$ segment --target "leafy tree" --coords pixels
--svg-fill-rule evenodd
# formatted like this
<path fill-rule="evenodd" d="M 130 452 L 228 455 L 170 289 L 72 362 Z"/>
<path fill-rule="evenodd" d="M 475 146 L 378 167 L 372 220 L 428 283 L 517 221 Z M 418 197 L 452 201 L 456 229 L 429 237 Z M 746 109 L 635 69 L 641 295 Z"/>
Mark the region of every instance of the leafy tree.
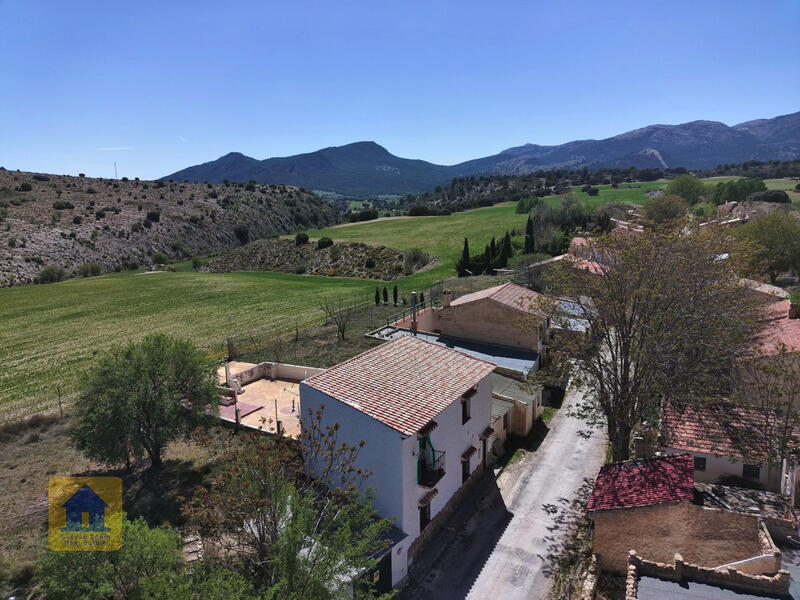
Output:
<path fill-rule="evenodd" d="M 532 254 L 535 250 L 535 244 L 533 222 L 531 216 L 529 215 L 526 224 L 525 237 L 524 254 Z"/>
<path fill-rule="evenodd" d="M 148 456 L 153 468 L 159 468 L 167 444 L 180 437 L 189 435 L 195 428 L 212 423 L 217 407 L 216 375 L 206 356 L 190 342 L 160 334 L 151 334 L 138 341 L 115 347 L 85 374 L 83 389 L 75 404 L 76 424 L 72 432 L 73 444 L 89 458 L 108 464 L 130 464 L 131 457 L 138 459 Z"/>
<path fill-rule="evenodd" d="M 646 218 L 653 224 L 657 226 L 686 217 L 686 214 L 688 206 L 685 200 L 679 196 L 663 195 L 649 198 L 644 207 Z"/>
<path fill-rule="evenodd" d="M 250 238 L 249 230 L 248 226 L 244 224 L 241 224 L 234 227 L 234 234 L 242 247 L 249 242 Z"/>
<path fill-rule="evenodd" d="M 152 255 L 152 264 L 167 264 L 169 261 L 169 259 L 165 252 L 157 252 Z"/>
<path fill-rule="evenodd" d="M 748 251 L 753 255 L 755 267 L 761 272 L 769 275 L 770 281 L 774 282 L 779 274 L 791 270 L 800 273 L 800 222 L 789 213 L 782 210 L 777 210 L 758 218 L 737 229 L 736 234 L 741 241 L 749 245 Z"/>
<path fill-rule="evenodd" d="M 470 257 L 468 239 L 464 237 L 464 244 L 461 257 L 457 263 L 456 268 L 459 277 L 467 276 L 471 274 L 471 261 Z"/>
<path fill-rule="evenodd" d="M 790 204 L 791 200 L 787 193 L 782 190 L 768 190 L 764 191 L 756 192 L 747 196 L 747 201 L 769 202 L 785 204 Z"/>
<path fill-rule="evenodd" d="M 555 361 L 555 367 L 570 370 L 586 392 L 577 412 L 594 424 L 606 426 L 614 461 L 628 459 L 632 427 L 645 420 L 656 421 L 662 403 L 679 399 L 687 403 L 724 395 L 731 391 L 734 364 L 755 326 L 756 311 L 748 291 L 740 284 L 735 259 L 717 260 L 730 247 L 726 233 L 710 227 L 687 235 L 677 227 L 644 232 L 633 236 L 607 235 L 588 240 L 584 255 L 603 265 L 603 273 L 596 275 L 567 263 L 554 265 L 548 278 L 550 287 L 560 295 L 573 299 L 575 315 L 561 315 L 552 307 L 554 321 L 566 327 L 575 316 L 588 326 L 587 334 L 559 337 L 561 350 L 570 361 Z"/>
<path fill-rule="evenodd" d="M 309 238 L 308 234 L 304 232 L 301 232 L 295 235 L 295 243 L 299 246 L 308 243 L 309 239 Z"/>
<path fill-rule="evenodd" d="M 715 184 L 709 187 L 706 195 L 710 201 L 717 205 L 719 205 L 734 201 L 739 202 L 744 201 L 750 194 L 762 191 L 766 191 L 766 186 L 762 179 L 750 178 L 743 178 Z"/>
<path fill-rule="evenodd" d="M 182 567 L 181 541 L 178 535 L 172 531 L 160 528 L 151 529 L 141 517 L 133 521 L 123 518 L 123 543 L 121 549 L 115 552 L 63 552 L 47 550 L 40 559 L 37 574 L 47 598 L 58 600 L 89 598 L 103 600 L 139 598 L 149 579 L 169 575 L 177 578 Z"/>
<path fill-rule="evenodd" d="M 666 189 L 667 195 L 677 195 L 684 199 L 689 205 L 693 205 L 703 197 L 706 192 L 706 188 L 701 180 L 688 174 L 677 177 L 669 182 Z"/>
<path fill-rule="evenodd" d="M 290 598 L 294 600 L 342 599 L 351 597 L 344 574 L 361 572 L 374 564 L 373 554 L 383 546 L 388 522 L 375 518 L 367 497 L 358 492 L 368 481 L 371 474 L 355 467 L 358 454 L 364 445 L 352 446 L 338 439 L 338 427 L 322 427 L 322 412 L 302 416 L 300 442 L 281 436 L 251 436 L 213 447 L 220 452 L 219 471 L 209 487 L 198 488 L 185 512 L 188 521 L 200 534 L 208 556 L 219 556 L 222 563 L 242 573 L 265 598 Z M 364 597 L 372 597 L 367 590 Z"/>

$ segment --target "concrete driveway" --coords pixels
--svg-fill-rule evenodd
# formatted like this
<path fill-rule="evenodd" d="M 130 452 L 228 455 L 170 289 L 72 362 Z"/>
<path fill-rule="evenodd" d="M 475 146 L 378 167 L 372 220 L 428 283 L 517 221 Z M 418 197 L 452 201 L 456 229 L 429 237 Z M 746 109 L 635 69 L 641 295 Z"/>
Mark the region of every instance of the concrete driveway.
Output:
<path fill-rule="evenodd" d="M 490 472 L 479 482 L 470 498 L 454 514 L 449 523 L 416 561 L 410 571 L 408 584 L 398 597 L 410 600 L 439 600 L 486 599 L 509 600 L 546 598 L 552 585 L 548 575 L 566 537 L 568 525 L 583 506 L 594 479 L 603 462 L 606 444 L 605 435 L 597 430 L 589 430 L 583 421 L 567 415 L 569 409 L 582 395 L 571 389 L 567 394 L 561 409 L 551 423 L 551 429 L 538 450 L 519 463 L 510 466 L 497 481 Z"/>

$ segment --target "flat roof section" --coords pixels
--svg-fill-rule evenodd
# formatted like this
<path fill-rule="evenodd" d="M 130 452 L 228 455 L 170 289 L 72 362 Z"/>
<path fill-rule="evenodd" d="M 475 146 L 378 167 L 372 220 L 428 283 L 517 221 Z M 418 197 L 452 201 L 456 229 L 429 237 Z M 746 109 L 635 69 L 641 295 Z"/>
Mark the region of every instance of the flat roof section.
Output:
<path fill-rule="evenodd" d="M 413 337 L 459 351 L 472 357 L 490 362 L 502 368 L 521 373 L 525 378 L 535 368 L 538 357 L 538 353 L 497 346 L 460 340 L 426 332 L 418 332 L 414 334 L 410 330 L 392 327 L 379 331 L 376 335 L 379 339 L 392 340 L 404 337 Z"/>
<path fill-rule="evenodd" d="M 764 595 L 758 595 L 736 591 L 711 585 L 684 580 L 680 582 L 671 581 L 645 576 L 639 579 L 638 586 L 638 600 L 758 600 L 780 598 L 782 596 Z"/>
<path fill-rule="evenodd" d="M 535 403 L 536 398 L 530 390 L 530 385 L 510 377 L 494 372 L 492 375 L 493 393 L 519 401 L 527 405 Z"/>

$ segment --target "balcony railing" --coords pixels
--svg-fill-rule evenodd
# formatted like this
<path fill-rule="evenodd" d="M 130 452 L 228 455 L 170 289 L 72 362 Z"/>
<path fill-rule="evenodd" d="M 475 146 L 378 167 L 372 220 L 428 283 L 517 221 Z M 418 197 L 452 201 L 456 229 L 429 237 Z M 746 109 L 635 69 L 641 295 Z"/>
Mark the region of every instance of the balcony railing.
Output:
<path fill-rule="evenodd" d="M 431 448 L 427 448 L 418 459 L 418 484 L 427 487 L 433 487 L 445 475 L 445 451 L 437 451 Z"/>

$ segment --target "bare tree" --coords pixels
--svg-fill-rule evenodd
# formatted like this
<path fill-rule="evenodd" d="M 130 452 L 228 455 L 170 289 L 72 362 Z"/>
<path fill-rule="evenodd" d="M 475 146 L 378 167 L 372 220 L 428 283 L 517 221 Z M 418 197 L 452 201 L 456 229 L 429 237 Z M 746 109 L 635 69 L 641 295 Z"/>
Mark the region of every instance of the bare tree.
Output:
<path fill-rule="evenodd" d="M 682 226 L 638 233 L 611 234 L 588 240 L 580 259 L 560 261 L 548 271 L 549 288 L 572 300 L 569 313 L 554 311 L 553 321 L 567 330 L 578 320 L 586 326 L 585 334 L 562 335 L 557 342 L 563 362 L 569 369 L 586 393 L 577 413 L 596 425 L 605 424 L 615 461 L 629 459 L 631 434 L 635 426 L 645 420 L 655 422 L 664 401 L 700 402 L 730 394 L 733 382 L 733 365 L 756 323 L 755 303 L 740 284 L 735 260 L 726 253 L 730 242 L 724 231 L 709 228 L 688 233 Z"/>
<path fill-rule="evenodd" d="M 322 305 L 326 316 L 326 320 L 333 321 L 336 326 L 338 339 L 344 341 L 347 329 L 357 309 L 356 303 L 352 300 L 348 301 L 341 296 L 335 300 L 324 300 Z"/>

